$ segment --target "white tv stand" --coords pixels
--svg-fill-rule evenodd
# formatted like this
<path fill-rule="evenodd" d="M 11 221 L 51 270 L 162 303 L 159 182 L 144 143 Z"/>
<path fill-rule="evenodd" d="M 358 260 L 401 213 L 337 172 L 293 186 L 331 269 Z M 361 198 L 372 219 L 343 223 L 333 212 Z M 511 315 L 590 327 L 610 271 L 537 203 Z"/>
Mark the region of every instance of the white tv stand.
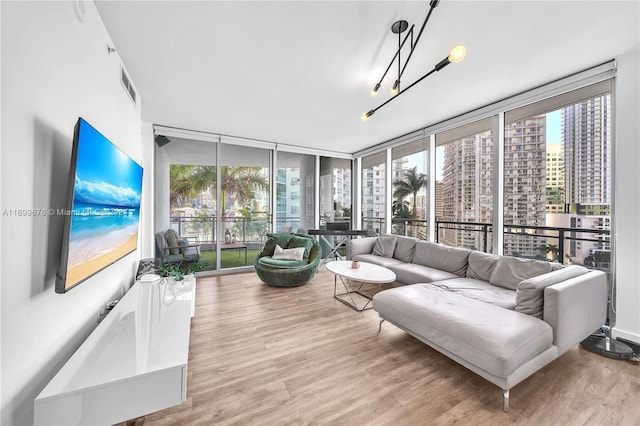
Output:
<path fill-rule="evenodd" d="M 34 421 L 36 425 L 113 424 L 142 416 L 184 402 L 186 397 L 187 366 L 189 346 L 190 322 L 194 313 L 195 299 L 195 278 L 185 279 L 184 284 L 168 285 L 162 280 L 151 282 L 136 282 L 42 391 L 35 400 Z"/>

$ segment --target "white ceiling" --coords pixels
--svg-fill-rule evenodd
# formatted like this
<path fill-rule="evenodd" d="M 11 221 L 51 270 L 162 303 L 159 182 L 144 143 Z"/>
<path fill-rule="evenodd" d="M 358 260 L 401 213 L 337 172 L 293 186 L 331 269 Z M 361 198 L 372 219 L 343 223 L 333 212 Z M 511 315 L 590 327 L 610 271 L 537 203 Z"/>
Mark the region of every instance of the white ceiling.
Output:
<path fill-rule="evenodd" d="M 463 43 L 469 51 L 466 59 L 431 76 L 378 111 L 366 124 L 359 115 L 385 101 L 396 74 L 388 75 L 377 98 L 371 98 L 369 92 L 394 55 L 398 40 L 389 28 L 395 20 L 404 19 L 416 25 L 416 36 L 430 5 L 428 1 L 106 1 L 96 1 L 97 8 L 143 102 L 142 111 L 144 121 L 167 126 L 231 135 L 346 153 L 352 153 L 603 62 L 627 52 L 638 44 L 638 1 L 466 1 L 442 0 L 435 10 L 403 76 L 404 87 L 430 70 L 455 46 Z"/>

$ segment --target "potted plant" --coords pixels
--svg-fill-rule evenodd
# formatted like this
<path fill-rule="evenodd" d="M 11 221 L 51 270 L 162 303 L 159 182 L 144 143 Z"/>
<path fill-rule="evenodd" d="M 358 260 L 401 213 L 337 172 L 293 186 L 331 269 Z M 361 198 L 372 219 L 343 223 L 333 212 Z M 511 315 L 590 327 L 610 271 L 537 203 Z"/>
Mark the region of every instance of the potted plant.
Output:
<path fill-rule="evenodd" d="M 178 266 L 174 265 L 167 265 L 162 267 L 160 273 L 161 276 L 167 278 L 176 282 L 180 282 L 189 277 L 189 276 L 193 276 L 196 271 L 202 269 L 207 266 L 207 261 L 199 261 L 195 265 L 188 267 L 190 268 L 183 269 Z"/>
<path fill-rule="evenodd" d="M 169 279 L 175 281 L 183 281 L 185 276 L 185 272 L 177 266 L 173 265 L 162 266 L 161 272 L 161 276 Z"/>

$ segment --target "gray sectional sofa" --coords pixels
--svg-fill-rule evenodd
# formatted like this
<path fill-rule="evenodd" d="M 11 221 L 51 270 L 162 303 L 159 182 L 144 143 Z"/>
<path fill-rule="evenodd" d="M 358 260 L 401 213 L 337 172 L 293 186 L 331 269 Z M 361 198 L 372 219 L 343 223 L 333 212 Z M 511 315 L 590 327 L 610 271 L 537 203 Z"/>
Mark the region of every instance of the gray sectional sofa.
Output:
<path fill-rule="evenodd" d="M 604 324 L 607 310 L 607 281 L 604 273 L 575 265 L 568 266 L 537 260 L 494 255 L 472 250 L 451 247 L 401 236 L 387 235 L 350 240 L 347 245 L 347 258 L 381 265 L 394 271 L 401 286 L 382 291 L 373 297 L 373 308 L 383 320 L 391 323 L 503 389 L 503 410 L 508 411 L 510 389 L 579 343 Z"/>

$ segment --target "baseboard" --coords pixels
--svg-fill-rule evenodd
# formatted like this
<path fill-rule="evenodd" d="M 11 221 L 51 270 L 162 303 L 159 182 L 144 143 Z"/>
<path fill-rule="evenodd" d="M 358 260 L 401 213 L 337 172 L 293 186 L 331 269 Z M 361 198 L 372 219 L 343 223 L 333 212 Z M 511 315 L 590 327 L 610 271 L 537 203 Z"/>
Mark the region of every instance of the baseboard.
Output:
<path fill-rule="evenodd" d="M 631 342 L 637 345 L 640 345 L 640 335 L 626 332 L 615 327 L 611 328 L 611 337 L 613 338 L 617 338 L 619 337 Z"/>

